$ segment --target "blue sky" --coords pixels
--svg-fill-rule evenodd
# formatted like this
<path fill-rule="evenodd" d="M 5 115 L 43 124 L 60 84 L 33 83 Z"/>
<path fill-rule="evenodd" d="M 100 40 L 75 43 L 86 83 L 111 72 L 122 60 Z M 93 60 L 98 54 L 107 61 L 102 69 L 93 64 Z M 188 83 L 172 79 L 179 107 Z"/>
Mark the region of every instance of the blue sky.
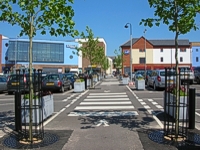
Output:
<path fill-rule="evenodd" d="M 75 28 L 79 31 L 85 31 L 85 27 L 88 26 L 91 28 L 95 36 L 96 37 L 100 37 L 104 38 L 107 44 L 107 55 L 110 56 L 114 55 L 114 49 L 118 50 L 120 45 L 126 42 L 130 39 L 130 29 L 123 28 L 127 22 L 132 24 L 132 38 L 138 38 L 144 35 L 144 30 L 147 29 L 146 36 L 147 39 L 174 39 L 175 34 L 169 31 L 167 26 L 161 24 L 159 28 L 155 26 L 151 28 L 141 25 L 140 27 L 139 23 L 143 17 L 144 18 L 153 17 L 154 12 L 152 8 L 150 8 L 147 0 L 137 0 L 139 1 L 133 0 L 74 0 L 73 8 L 75 12 L 75 15 L 73 19 L 76 23 Z M 8 37 L 13 38 L 19 34 L 20 28 L 16 26 L 12 26 L 5 23 L 0 23 L 0 33 Z M 200 41 L 200 30 L 196 31 L 192 31 L 184 35 L 179 36 L 180 39 L 188 39 L 192 42 Z M 51 37 L 48 35 L 42 35 L 38 34 L 34 39 L 59 40 L 71 40 L 71 37 Z M 196 19 L 197 22 L 200 26 L 200 15 L 198 15 Z"/>

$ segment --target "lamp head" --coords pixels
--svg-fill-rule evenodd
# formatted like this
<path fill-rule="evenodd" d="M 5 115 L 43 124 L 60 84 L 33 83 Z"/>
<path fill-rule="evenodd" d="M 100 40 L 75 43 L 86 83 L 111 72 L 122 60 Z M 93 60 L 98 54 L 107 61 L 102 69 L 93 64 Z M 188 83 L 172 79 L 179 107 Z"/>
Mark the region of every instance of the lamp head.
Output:
<path fill-rule="evenodd" d="M 127 25 L 126 23 L 125 28 L 128 28 L 128 24 Z"/>

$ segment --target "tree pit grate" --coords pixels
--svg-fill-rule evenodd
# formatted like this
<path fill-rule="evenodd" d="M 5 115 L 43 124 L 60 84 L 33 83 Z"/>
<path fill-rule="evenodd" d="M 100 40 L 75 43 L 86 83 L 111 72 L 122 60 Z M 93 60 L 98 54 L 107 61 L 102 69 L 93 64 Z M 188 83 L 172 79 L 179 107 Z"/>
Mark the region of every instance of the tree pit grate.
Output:
<path fill-rule="evenodd" d="M 155 130 L 157 131 L 153 131 L 148 134 L 148 137 L 150 140 L 159 144 L 163 144 L 175 146 L 193 145 L 200 145 L 200 135 L 192 132 L 189 132 L 187 138 L 182 138 L 182 140 L 177 141 L 177 142 L 173 140 L 171 140 L 165 136 L 164 131 L 160 130 Z"/>
<path fill-rule="evenodd" d="M 59 137 L 55 134 L 48 133 L 44 133 L 44 137 L 42 141 L 41 139 L 41 142 L 29 144 L 24 144 L 24 143 L 19 141 L 18 135 L 12 134 L 5 138 L 2 143 L 5 147 L 7 147 L 15 149 L 36 149 L 42 147 L 48 146 L 57 142 L 58 140 L 59 142 Z"/>

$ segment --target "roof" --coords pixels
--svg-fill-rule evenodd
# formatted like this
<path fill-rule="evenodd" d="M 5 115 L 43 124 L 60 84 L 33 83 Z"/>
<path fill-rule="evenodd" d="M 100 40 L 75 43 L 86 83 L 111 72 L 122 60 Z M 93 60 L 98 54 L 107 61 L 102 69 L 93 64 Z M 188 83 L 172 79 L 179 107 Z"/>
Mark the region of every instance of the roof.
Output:
<path fill-rule="evenodd" d="M 149 42 L 154 46 L 169 46 L 173 45 L 174 47 L 175 43 L 175 40 L 173 39 L 160 39 L 156 40 L 155 38 L 155 40 L 151 40 L 150 38 L 150 40 L 146 39 Z M 179 39 L 178 41 L 178 45 L 181 46 L 190 46 L 190 43 L 188 39 Z M 130 40 L 128 41 L 122 45 L 120 46 L 122 47 L 126 46 L 130 46 Z M 138 40 L 142 38 L 142 37 L 140 38 L 132 38 L 132 42 L 133 44 L 138 41 Z"/>

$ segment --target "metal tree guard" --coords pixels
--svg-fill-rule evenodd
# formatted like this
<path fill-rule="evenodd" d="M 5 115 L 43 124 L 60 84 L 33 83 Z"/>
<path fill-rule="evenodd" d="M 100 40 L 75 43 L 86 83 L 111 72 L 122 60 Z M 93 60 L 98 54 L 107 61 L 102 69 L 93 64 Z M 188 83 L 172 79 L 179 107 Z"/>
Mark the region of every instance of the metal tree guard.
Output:
<path fill-rule="evenodd" d="M 175 68 L 165 68 L 165 81 L 164 102 L 164 130 L 163 128 L 165 138 L 169 140 L 177 142 L 186 140 L 188 135 L 188 117 L 189 97 L 189 82 L 187 82 L 188 77 L 185 69 L 180 72 L 176 72 Z M 176 89 L 177 85 L 179 90 L 178 92 Z M 178 80 L 178 86 L 176 80 Z M 183 81 L 187 81 L 184 84 Z"/>

